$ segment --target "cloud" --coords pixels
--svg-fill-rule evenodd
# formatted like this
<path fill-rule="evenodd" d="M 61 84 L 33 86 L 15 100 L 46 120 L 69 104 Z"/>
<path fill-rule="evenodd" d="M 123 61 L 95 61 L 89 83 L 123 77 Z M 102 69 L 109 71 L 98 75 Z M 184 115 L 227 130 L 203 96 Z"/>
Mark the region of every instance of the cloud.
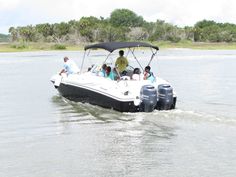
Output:
<path fill-rule="evenodd" d="M 3 11 L 1 10 L 6 10 L 13 9 L 19 5 L 20 1 L 21 0 L 6 0 L 8 1 L 4 0 L 0 0 L 0 10 Z"/>

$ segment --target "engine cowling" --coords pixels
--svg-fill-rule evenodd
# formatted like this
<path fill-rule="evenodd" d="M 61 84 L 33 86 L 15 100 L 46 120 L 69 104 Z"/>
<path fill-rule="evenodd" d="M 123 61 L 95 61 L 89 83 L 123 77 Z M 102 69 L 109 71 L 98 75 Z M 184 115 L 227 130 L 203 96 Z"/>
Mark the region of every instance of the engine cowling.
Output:
<path fill-rule="evenodd" d="M 158 86 L 158 99 L 156 107 L 156 109 L 161 110 L 168 110 L 173 109 L 175 105 L 174 101 L 173 92 L 173 88 L 168 84 L 162 84 Z"/>
<path fill-rule="evenodd" d="M 155 108 L 157 103 L 157 91 L 154 86 L 150 85 L 146 85 L 142 86 L 142 87 L 140 91 L 140 99 L 141 103 L 140 104 L 140 111 L 148 112 L 152 112 Z"/>

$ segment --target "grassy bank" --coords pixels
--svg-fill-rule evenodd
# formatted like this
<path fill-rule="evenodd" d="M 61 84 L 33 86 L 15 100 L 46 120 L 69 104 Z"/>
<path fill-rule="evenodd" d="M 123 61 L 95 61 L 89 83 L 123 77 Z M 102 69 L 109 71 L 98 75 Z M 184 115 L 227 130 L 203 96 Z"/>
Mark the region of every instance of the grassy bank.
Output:
<path fill-rule="evenodd" d="M 67 51 L 73 50 L 71 51 L 79 50 L 83 50 L 84 45 L 75 45 L 63 44 L 43 43 L 0 43 L 0 52 L 14 52 L 35 51 L 41 51 L 62 50 L 69 50 Z M 174 43 L 163 41 L 159 41 L 161 42 L 156 42 L 152 44 L 159 46 L 160 49 L 177 48 L 201 49 L 204 50 L 236 50 L 236 43 L 199 43 L 188 41 L 184 41 L 176 43 Z"/>
<path fill-rule="evenodd" d="M 199 42 L 183 41 L 176 43 L 174 43 L 163 41 L 159 42 L 154 43 L 159 46 L 159 47 L 163 49 L 170 48 L 185 48 L 193 49 L 210 50 L 236 50 L 236 43 L 217 43 Z"/>
<path fill-rule="evenodd" d="M 62 44 L 44 43 L 0 43 L 0 52 L 18 52 L 35 51 L 45 51 L 62 50 L 69 50 L 67 51 L 74 50 L 81 50 L 83 49 L 83 45 L 74 45 Z"/>

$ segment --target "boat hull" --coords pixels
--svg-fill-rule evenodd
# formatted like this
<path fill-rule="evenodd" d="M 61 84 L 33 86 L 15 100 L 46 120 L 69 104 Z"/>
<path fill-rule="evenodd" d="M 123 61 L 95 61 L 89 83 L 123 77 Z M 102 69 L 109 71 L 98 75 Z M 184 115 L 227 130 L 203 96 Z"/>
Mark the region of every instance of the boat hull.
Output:
<path fill-rule="evenodd" d="M 135 106 L 133 101 L 121 101 L 113 98 L 108 95 L 103 94 L 98 92 L 77 86 L 61 83 L 59 87 L 57 89 L 62 96 L 70 100 L 77 102 L 89 103 L 95 105 L 101 106 L 101 107 L 113 109 L 122 112 L 135 112 L 137 111 L 137 107 Z"/>

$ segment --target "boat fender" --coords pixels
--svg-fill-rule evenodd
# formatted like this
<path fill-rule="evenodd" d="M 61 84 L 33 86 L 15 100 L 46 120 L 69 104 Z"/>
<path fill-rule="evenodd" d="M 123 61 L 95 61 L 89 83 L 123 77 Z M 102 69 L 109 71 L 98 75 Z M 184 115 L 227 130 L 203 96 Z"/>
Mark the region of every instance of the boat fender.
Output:
<path fill-rule="evenodd" d="M 135 106 L 139 106 L 141 101 L 139 97 L 137 96 L 134 100 L 134 104 Z"/>

